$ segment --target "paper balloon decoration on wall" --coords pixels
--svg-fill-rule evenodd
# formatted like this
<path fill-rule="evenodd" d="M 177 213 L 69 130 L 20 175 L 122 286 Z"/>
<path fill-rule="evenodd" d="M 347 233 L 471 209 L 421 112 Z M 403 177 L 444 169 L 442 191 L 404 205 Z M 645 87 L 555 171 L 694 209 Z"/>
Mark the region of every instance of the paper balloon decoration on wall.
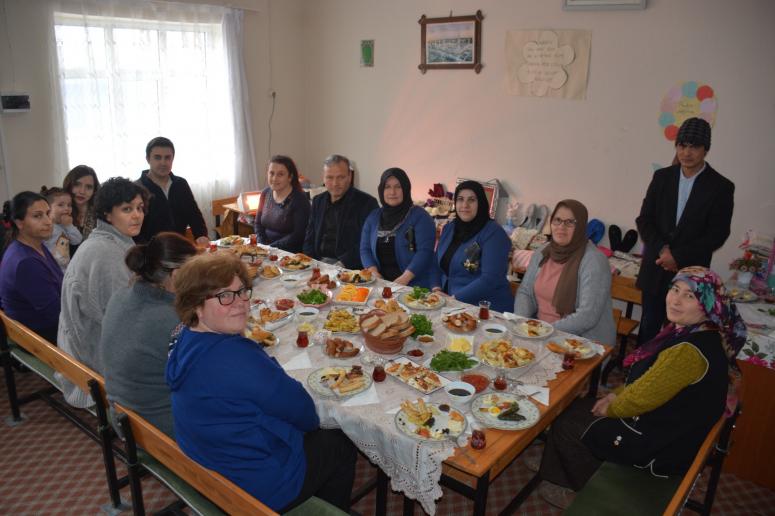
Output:
<path fill-rule="evenodd" d="M 688 81 L 671 87 L 661 100 L 659 123 L 667 140 L 674 141 L 681 125 L 686 119 L 693 117 L 704 118 L 712 127 L 715 122 L 718 105 L 714 90 L 708 84 L 700 84 L 694 81 Z"/>

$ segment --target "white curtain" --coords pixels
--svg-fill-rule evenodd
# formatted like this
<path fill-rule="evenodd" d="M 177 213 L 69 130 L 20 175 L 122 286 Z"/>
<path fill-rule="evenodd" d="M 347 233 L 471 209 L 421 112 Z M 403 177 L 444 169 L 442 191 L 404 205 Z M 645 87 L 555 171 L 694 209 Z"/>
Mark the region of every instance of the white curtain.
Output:
<path fill-rule="evenodd" d="M 68 0 L 55 2 L 52 17 L 56 56 L 52 61 L 56 68 L 52 83 L 58 89 L 61 106 L 61 123 L 65 137 L 62 148 L 68 168 L 83 163 L 94 167 L 101 180 L 118 175 L 135 179 L 146 168 L 145 147 L 150 138 L 161 135 L 172 139 L 176 149 L 173 171 L 189 182 L 208 223 L 212 225 L 211 200 L 247 189 L 254 189 L 258 185 L 249 113 L 250 109 L 243 62 L 242 11 L 218 6 L 141 0 Z"/>

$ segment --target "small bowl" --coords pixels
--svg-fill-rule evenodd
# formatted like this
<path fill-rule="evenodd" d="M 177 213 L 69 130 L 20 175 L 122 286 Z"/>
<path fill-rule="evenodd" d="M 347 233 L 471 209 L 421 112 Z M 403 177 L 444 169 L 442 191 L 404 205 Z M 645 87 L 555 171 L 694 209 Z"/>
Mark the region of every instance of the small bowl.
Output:
<path fill-rule="evenodd" d="M 505 336 L 508 332 L 507 328 L 503 325 L 495 323 L 490 323 L 483 325 L 482 330 L 487 337 L 498 338 Z"/>
<path fill-rule="evenodd" d="M 288 275 L 281 278 L 281 284 L 287 288 L 292 289 L 297 287 L 302 284 L 301 278 L 297 276 Z"/>
<path fill-rule="evenodd" d="M 422 335 L 414 339 L 422 345 L 428 346 L 432 345 L 435 341 L 435 339 L 433 335 L 429 335 L 425 334 L 427 335 Z"/>
<path fill-rule="evenodd" d="M 305 322 L 310 323 L 316 320 L 320 312 L 317 308 L 305 306 L 297 309 L 297 316 L 300 322 L 304 323 Z"/>
<path fill-rule="evenodd" d="M 444 389 L 452 405 L 462 409 L 471 399 L 475 393 L 475 388 L 473 385 L 460 381 L 454 381 L 445 386 Z M 465 394 L 461 394 L 461 392 L 465 392 Z"/>

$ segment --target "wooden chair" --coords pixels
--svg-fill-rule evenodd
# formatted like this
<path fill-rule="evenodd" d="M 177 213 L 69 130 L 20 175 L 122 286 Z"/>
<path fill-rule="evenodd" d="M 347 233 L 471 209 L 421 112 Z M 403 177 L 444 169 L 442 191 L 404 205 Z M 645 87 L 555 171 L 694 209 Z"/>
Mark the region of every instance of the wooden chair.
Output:
<path fill-rule="evenodd" d="M 685 507 L 704 515 L 710 514 L 724 460 L 729 450 L 731 433 L 741 409 L 739 405 L 730 417 L 722 416 L 707 435 L 688 471 L 684 475 L 667 478 L 656 478 L 646 470 L 620 464 L 604 463 L 576 496 L 573 502 L 563 514 L 567 516 L 595 515 L 599 516 L 624 514 L 648 516 L 661 513 L 668 516 L 678 515 Z M 711 467 L 706 493 L 701 503 L 689 498 L 699 476 L 707 466 Z"/>
<path fill-rule="evenodd" d="M 632 278 L 627 278 L 616 275 L 612 277 L 611 292 L 612 299 L 621 301 L 627 304 L 623 317 L 621 311 L 617 324 L 617 337 L 619 341 L 619 349 L 615 357 L 611 359 L 604 369 L 602 375 L 602 383 L 607 384 L 609 373 L 616 367 L 621 368 L 623 360 L 626 355 L 627 345 L 630 336 L 639 324 L 639 321 L 632 319 L 634 306 L 642 304 L 642 295 L 640 290 L 635 285 L 635 280 Z"/>
<path fill-rule="evenodd" d="M 0 320 L 3 332 L 0 336 L 0 349 L 12 413 L 12 420 L 19 424 L 22 420 L 20 405 L 41 398 L 90 437 L 99 443 L 101 448 L 112 509 L 121 510 L 128 508 L 120 499 L 120 488 L 128 484 L 128 477 L 118 478 L 115 465 L 115 456 L 124 457 L 120 449 L 114 450 L 113 445 L 114 434 L 108 420 L 107 403 L 103 392 L 98 386 L 104 382 L 101 376 L 44 339 L 24 325 L 7 316 L 4 312 L 0 311 Z M 59 388 L 59 383 L 53 375 L 57 371 L 65 378 L 83 390 L 91 393 L 95 404 L 93 413 L 97 418 L 97 428 L 86 422 L 67 404 L 52 396 Z M 53 388 L 40 391 L 25 399 L 19 399 L 16 394 L 15 379 L 11 365 L 11 356 L 50 382 Z"/>
<path fill-rule="evenodd" d="M 125 441 L 134 514 L 140 516 L 145 514 L 140 481 L 141 469 L 145 468 L 169 487 L 198 514 L 228 514 L 277 515 L 274 511 L 235 484 L 218 473 L 202 466 L 185 455 L 173 440 L 134 412 L 117 403 L 113 405 L 119 415 L 118 419 Z M 321 499 L 313 497 L 286 514 L 300 515 L 340 516 L 345 514 Z"/>
<path fill-rule="evenodd" d="M 227 198 L 215 199 L 212 202 L 212 211 L 215 221 L 215 229 L 220 237 L 226 236 L 232 234 L 231 224 L 227 224 L 223 223 L 222 219 L 225 215 L 227 210 L 224 207 L 224 205 L 234 203 L 237 201 L 238 196 L 225 197 Z"/>

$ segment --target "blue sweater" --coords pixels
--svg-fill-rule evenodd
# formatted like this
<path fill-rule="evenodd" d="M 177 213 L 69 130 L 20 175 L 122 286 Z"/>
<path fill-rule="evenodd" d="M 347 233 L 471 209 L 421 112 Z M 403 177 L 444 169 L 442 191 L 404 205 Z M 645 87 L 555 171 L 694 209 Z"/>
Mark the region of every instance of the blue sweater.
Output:
<path fill-rule="evenodd" d="M 429 288 L 432 279 L 433 257 L 435 238 L 435 225 L 432 219 L 425 210 L 414 205 L 410 210 L 406 219 L 398 228 L 395 235 L 395 253 L 399 267 L 403 270 L 409 269 L 415 276 L 410 285 Z M 377 235 L 382 208 L 371 212 L 364 224 L 360 241 L 360 256 L 364 268 L 375 266 L 380 269 L 377 253 Z M 410 228 L 414 229 L 415 252 L 410 251 L 407 233 Z"/>
<path fill-rule="evenodd" d="M 492 309 L 502 312 L 513 311 L 514 300 L 509 283 L 506 277 L 511 243 L 505 232 L 498 224 L 491 220 L 471 239 L 461 244 L 451 258 L 448 277 L 440 267 L 441 259 L 452 241 L 455 221 L 448 223 L 443 229 L 436 252 L 433 287 L 446 287 L 446 292 L 462 302 L 477 305 L 482 300 L 490 300 Z M 478 267 L 472 271 L 467 270 L 463 265 L 466 260 L 466 250 L 473 252 L 475 242 L 479 247 Z"/>
<path fill-rule="evenodd" d="M 58 323 L 61 305 L 61 293 L 63 277 L 63 271 L 47 248 L 42 246 L 43 255 L 15 239 L 10 244 L 3 255 L 0 267 L 0 305 L 8 316 L 27 326 L 50 342 L 56 343 Z"/>
<path fill-rule="evenodd" d="M 241 336 L 195 332 L 185 328 L 168 358 L 166 377 L 172 393 L 172 406 L 176 441 L 184 452 L 195 461 L 222 474 L 273 509 L 281 509 L 297 497 L 304 482 L 306 463 L 303 441 L 304 433 L 318 428 L 319 421 L 313 401 L 300 383 L 287 375 L 278 363 L 253 342 Z"/>

